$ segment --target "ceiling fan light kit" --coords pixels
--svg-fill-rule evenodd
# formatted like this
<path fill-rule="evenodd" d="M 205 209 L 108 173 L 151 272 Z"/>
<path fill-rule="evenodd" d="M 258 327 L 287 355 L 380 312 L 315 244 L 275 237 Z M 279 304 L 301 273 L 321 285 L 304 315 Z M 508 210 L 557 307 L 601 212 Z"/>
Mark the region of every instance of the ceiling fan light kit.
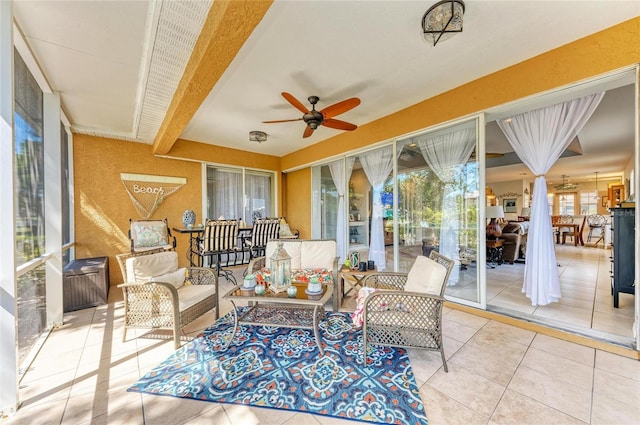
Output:
<path fill-rule="evenodd" d="M 321 125 L 332 128 L 341 130 L 352 131 L 356 129 L 358 125 L 335 119 L 333 117 L 348 111 L 354 108 L 360 104 L 360 99 L 353 97 L 331 105 L 319 111 L 315 110 L 315 106 L 320 100 L 318 96 L 309 96 L 308 101 L 313 107 L 309 110 L 298 100 L 292 95 L 286 92 L 281 92 L 282 95 L 290 104 L 303 113 L 301 118 L 281 120 L 263 121 L 263 123 L 277 123 L 297 121 L 301 120 L 305 122 L 306 126 L 303 134 L 303 138 L 311 136 L 316 129 Z"/>
<path fill-rule="evenodd" d="M 444 0 L 435 4 L 427 10 L 422 19 L 423 39 L 435 47 L 438 42 L 447 40 L 454 35 L 463 31 L 463 17 L 465 10 L 465 6 L 463 0 Z"/>

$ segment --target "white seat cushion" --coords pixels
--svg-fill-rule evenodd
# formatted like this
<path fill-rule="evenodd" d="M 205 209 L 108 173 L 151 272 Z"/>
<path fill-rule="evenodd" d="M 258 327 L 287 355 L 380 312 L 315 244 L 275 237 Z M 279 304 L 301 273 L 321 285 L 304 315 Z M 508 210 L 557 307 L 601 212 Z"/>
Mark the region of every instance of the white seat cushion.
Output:
<path fill-rule="evenodd" d="M 435 261 L 425 256 L 418 256 L 408 274 L 407 280 L 404 291 L 424 293 L 435 295 L 440 295 L 442 287 L 445 283 L 444 280 L 446 276 L 447 268 Z"/>
<path fill-rule="evenodd" d="M 131 257 L 126 260 L 126 264 L 127 282 L 145 282 L 155 276 L 161 276 L 171 272 L 178 270 L 178 254 L 174 251 L 167 251 L 153 254 Z"/>
<path fill-rule="evenodd" d="M 213 294 L 215 290 L 213 285 L 185 285 L 180 287 L 178 291 L 179 305 L 179 311 L 183 311 L 199 302 Z"/>

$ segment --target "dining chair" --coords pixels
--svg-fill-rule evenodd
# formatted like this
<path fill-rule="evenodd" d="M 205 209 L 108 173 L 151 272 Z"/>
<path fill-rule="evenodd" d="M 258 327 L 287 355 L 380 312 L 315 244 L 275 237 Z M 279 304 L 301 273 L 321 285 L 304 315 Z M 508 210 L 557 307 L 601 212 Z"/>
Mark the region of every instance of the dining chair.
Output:
<path fill-rule="evenodd" d="M 202 238 L 199 242 L 198 247 L 198 255 L 200 258 L 200 265 L 203 265 L 205 257 L 209 259 L 209 267 L 216 269 L 218 276 L 222 276 L 230 282 L 237 283 L 232 271 L 223 269 L 223 256 L 225 266 L 230 264 L 232 255 L 236 261 L 238 254 L 242 254 L 243 250 L 238 248 L 238 238 L 239 220 L 219 220 L 207 219 L 205 224 Z"/>
<path fill-rule="evenodd" d="M 243 239 L 244 248 L 249 250 L 250 255 L 250 259 L 256 258 L 265 255 L 265 249 L 268 241 L 272 239 L 278 239 L 279 237 L 280 224 L 281 222 L 280 218 L 265 218 L 263 219 L 256 219 L 254 222 L 250 237 Z"/>
<path fill-rule="evenodd" d="M 562 227 L 561 224 L 573 224 L 574 220 L 573 216 L 569 215 L 560 215 L 560 219 L 558 223 L 559 226 L 556 234 L 562 236 L 562 243 L 565 244 L 567 234 L 573 238 L 573 227 Z"/>
<path fill-rule="evenodd" d="M 604 240 L 604 227 L 607 221 L 605 216 L 596 214 L 594 214 L 586 217 L 589 230 L 587 238 L 587 242 L 591 242 L 592 237 L 597 236 L 598 238 L 595 243 L 596 245 L 601 241 L 599 240 Z"/>

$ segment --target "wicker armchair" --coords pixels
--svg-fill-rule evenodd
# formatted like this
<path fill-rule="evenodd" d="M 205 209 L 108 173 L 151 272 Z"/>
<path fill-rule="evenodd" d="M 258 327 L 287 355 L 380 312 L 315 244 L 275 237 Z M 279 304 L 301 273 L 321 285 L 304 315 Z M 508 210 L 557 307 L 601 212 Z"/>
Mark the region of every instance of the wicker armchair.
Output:
<path fill-rule="evenodd" d="M 116 256 L 124 278 L 124 283 L 118 286 L 123 290 L 125 317 L 125 327 L 122 341 L 126 341 L 127 328 L 152 328 L 173 330 L 175 349 L 180 348 L 180 332 L 183 327 L 208 311 L 215 309 L 215 318 L 219 318 L 218 279 L 212 269 L 195 267 L 181 269 L 177 267 L 177 253 L 173 251 L 162 252 L 121 254 Z M 150 271 L 157 267 L 162 269 L 159 276 Z M 168 269 L 169 273 L 161 273 Z"/>
<path fill-rule="evenodd" d="M 455 264 L 453 260 L 447 258 L 432 250 L 428 258 L 444 266 L 445 271 L 439 275 L 444 277 L 441 282 L 435 282 L 440 285 L 438 294 L 404 291 L 410 273 L 380 273 L 367 276 L 363 283 L 365 293 L 367 286 L 385 290 L 372 292 L 364 298 L 363 323 L 363 358 L 366 366 L 368 344 L 440 351 L 445 372 L 448 372 L 442 341 L 442 307 L 445 300 L 443 296 L 450 274 Z"/>

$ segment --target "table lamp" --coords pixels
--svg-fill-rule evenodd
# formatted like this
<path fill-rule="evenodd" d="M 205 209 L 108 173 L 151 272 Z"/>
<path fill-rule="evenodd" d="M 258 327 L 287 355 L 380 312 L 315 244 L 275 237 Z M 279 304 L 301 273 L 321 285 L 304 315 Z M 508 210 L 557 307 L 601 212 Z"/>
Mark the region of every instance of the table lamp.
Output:
<path fill-rule="evenodd" d="M 524 207 L 521 209 L 520 216 L 523 217 L 529 218 L 530 216 L 530 208 Z"/>
<path fill-rule="evenodd" d="M 486 234 L 488 239 L 498 239 L 502 232 L 499 224 L 497 221 L 498 218 L 504 218 L 504 212 L 502 206 L 486 206 L 486 217 L 490 219 L 490 221 L 486 228 Z"/>

